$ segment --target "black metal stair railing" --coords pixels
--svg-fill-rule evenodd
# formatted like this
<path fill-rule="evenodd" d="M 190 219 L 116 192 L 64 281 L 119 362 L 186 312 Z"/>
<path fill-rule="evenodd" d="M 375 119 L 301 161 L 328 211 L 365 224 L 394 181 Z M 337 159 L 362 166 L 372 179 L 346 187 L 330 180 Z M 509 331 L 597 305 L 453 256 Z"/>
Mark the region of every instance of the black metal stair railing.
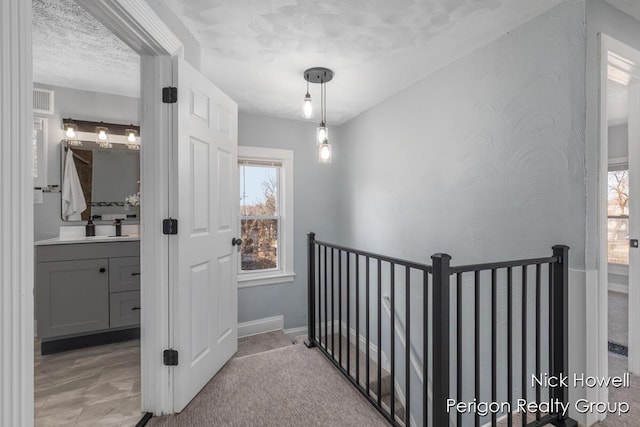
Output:
<path fill-rule="evenodd" d="M 546 401 L 568 402 L 567 387 L 531 384 L 532 374 L 539 378 L 543 373 L 560 378 L 568 372 L 568 246 L 554 246 L 552 257 L 452 267 L 450 255 L 437 253 L 431 257 L 431 266 L 315 240 L 315 233 L 308 233 L 308 338 L 304 343 L 309 347 L 317 347 L 391 425 L 456 426 L 504 425 L 541 426 L 545 425 L 576 426 L 576 422 L 550 405 L 551 410 L 518 411 L 517 400 L 540 404 Z M 507 402 L 499 411 L 483 414 L 478 411 L 458 411 L 451 402 Z M 389 291 L 389 316 L 383 321 L 383 291 Z M 413 342 L 417 342 L 422 355 L 412 360 Z M 506 320 L 500 321 L 501 303 L 506 306 Z M 411 325 L 411 319 L 419 319 L 417 328 Z M 486 305 L 490 314 L 490 322 L 486 318 Z M 507 362 L 498 366 L 499 357 Z"/>

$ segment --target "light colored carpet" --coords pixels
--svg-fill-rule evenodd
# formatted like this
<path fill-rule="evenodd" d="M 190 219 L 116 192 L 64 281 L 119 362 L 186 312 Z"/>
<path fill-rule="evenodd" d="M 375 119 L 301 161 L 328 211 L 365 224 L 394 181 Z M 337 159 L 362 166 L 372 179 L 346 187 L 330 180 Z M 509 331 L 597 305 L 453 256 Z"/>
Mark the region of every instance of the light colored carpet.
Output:
<path fill-rule="evenodd" d="M 284 335 L 283 331 L 280 330 L 241 338 L 238 341 L 238 350 L 233 357 L 236 358 L 271 350 L 292 345 L 292 341 Z"/>
<path fill-rule="evenodd" d="M 608 291 L 608 341 L 627 346 L 628 344 L 628 298 L 627 294 L 612 291 Z"/>
<path fill-rule="evenodd" d="M 182 413 L 176 415 L 154 418 L 147 425 L 152 427 L 161 426 L 192 427 L 217 426 L 387 426 L 386 421 L 341 375 L 317 349 L 308 349 L 303 345 L 298 344 L 261 353 L 233 359 L 216 375 Z"/>

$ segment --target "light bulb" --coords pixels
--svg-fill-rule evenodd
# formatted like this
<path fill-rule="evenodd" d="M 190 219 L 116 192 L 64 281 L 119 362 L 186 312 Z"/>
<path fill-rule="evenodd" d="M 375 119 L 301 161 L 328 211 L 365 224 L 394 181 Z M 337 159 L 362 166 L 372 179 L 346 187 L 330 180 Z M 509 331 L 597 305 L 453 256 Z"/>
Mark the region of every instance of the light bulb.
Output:
<path fill-rule="evenodd" d="M 319 149 L 319 159 L 320 163 L 331 163 L 331 146 L 326 139 L 320 146 Z"/>
<path fill-rule="evenodd" d="M 313 118 L 313 109 L 312 100 L 310 95 L 307 91 L 307 93 L 304 99 L 303 110 L 303 116 L 305 119 L 309 119 Z"/>
<path fill-rule="evenodd" d="M 328 139 L 328 129 L 325 125 L 323 121 L 317 129 L 317 144 L 319 145 L 321 144 Z"/>
<path fill-rule="evenodd" d="M 105 141 L 107 140 L 107 136 L 105 131 L 104 130 L 100 130 L 99 133 L 98 138 L 103 141 Z"/>
<path fill-rule="evenodd" d="M 66 132 L 66 134 L 67 138 L 72 139 L 76 137 L 76 135 L 74 127 L 71 125 L 67 125 Z"/>
<path fill-rule="evenodd" d="M 130 131 L 128 134 L 128 139 L 127 137 L 128 142 L 133 143 L 137 142 L 136 141 L 136 136 L 134 131 Z"/>

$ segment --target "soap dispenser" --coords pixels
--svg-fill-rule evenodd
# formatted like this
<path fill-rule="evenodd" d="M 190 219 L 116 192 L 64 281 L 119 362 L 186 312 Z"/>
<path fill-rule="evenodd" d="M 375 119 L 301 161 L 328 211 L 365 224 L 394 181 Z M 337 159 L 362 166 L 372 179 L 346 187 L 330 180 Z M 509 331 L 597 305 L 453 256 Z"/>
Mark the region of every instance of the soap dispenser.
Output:
<path fill-rule="evenodd" d="M 116 219 L 114 224 L 115 226 L 115 236 L 119 237 L 122 236 L 122 219 Z"/>
<path fill-rule="evenodd" d="M 85 228 L 86 232 L 85 234 L 87 237 L 94 236 L 95 236 L 95 224 L 94 224 L 92 219 L 90 218 L 87 223 Z"/>

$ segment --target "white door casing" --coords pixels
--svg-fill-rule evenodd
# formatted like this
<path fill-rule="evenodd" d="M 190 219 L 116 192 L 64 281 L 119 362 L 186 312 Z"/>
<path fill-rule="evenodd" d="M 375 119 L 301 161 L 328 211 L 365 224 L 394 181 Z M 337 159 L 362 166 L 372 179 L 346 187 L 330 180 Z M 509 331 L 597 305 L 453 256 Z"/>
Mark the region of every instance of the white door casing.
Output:
<path fill-rule="evenodd" d="M 179 354 L 179 363 L 174 369 L 174 412 L 180 412 L 231 357 L 237 349 L 237 249 L 231 243 L 238 229 L 237 174 L 237 105 L 202 75 L 181 59 L 174 58 L 174 81 L 178 90 L 178 102 L 174 106 L 174 134 L 173 159 L 170 163 L 174 180 L 172 216 L 178 219 L 178 233 L 170 247 L 170 268 L 172 327 L 170 340 Z"/>

